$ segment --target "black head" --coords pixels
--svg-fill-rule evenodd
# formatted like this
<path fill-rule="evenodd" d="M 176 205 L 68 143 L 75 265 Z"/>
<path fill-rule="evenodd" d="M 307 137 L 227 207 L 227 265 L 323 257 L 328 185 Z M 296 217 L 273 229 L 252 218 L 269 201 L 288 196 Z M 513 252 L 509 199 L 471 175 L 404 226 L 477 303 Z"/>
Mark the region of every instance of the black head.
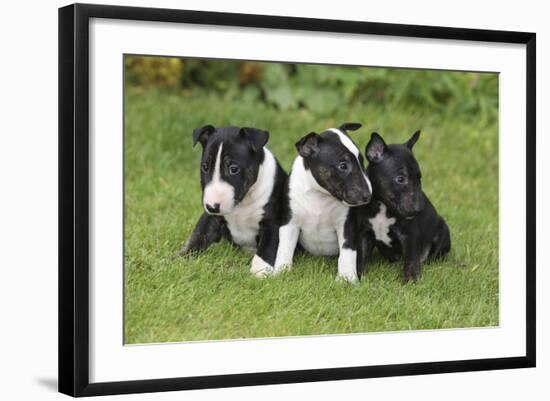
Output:
<path fill-rule="evenodd" d="M 365 171 L 363 157 L 354 143 L 347 134 L 347 130 L 356 130 L 362 126 L 357 123 L 344 123 L 337 129 L 332 128 L 319 134 L 312 132 L 306 135 L 296 143 L 296 147 L 304 162 L 304 166 L 312 175 L 317 183 L 333 196 L 349 206 L 359 206 L 369 202 L 372 194 L 371 186 Z"/>
<path fill-rule="evenodd" d="M 193 130 L 193 146 L 200 142 L 203 149 L 200 169 L 202 193 L 202 201 L 205 211 L 210 214 L 223 215 L 230 213 L 246 195 L 256 181 L 260 167 L 264 159 L 264 145 L 268 142 L 269 132 L 255 128 L 223 127 L 216 128 L 211 125 L 207 125 Z"/>
<path fill-rule="evenodd" d="M 372 183 L 375 196 L 385 203 L 388 208 L 401 217 L 412 217 L 421 211 L 424 207 L 424 197 L 422 193 L 420 168 L 412 152 L 413 147 L 420 135 L 420 131 L 416 131 L 406 143 L 387 145 L 379 134 L 373 133 L 365 151 L 369 164 L 367 171 Z"/>

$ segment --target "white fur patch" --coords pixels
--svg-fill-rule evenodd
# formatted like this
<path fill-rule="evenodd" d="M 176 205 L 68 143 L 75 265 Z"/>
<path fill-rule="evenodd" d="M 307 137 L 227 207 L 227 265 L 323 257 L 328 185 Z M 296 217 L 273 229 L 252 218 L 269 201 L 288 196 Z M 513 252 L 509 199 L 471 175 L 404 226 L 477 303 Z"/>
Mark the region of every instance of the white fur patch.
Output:
<path fill-rule="evenodd" d="M 369 192 L 372 194 L 373 190 L 372 192 L 372 186 L 370 181 L 366 174 L 363 174 L 367 184 L 369 188 Z"/>
<path fill-rule="evenodd" d="M 335 255 L 339 253 L 338 241 L 336 231 L 344 225 L 349 208 L 319 185 L 309 170 L 305 170 L 302 157 L 298 156 L 293 164 L 289 187 L 289 194 L 292 217 L 290 223 L 300 228 L 299 237 L 300 244 L 310 253 L 317 255 Z"/>
<path fill-rule="evenodd" d="M 279 227 L 279 244 L 275 264 L 275 269 L 274 274 L 286 269 L 290 269 L 293 261 L 293 257 L 299 236 L 300 228 L 292 223 Z"/>
<path fill-rule="evenodd" d="M 388 246 L 392 245 L 391 244 L 391 239 L 389 236 L 389 229 L 396 221 L 395 217 L 390 218 L 387 216 L 386 211 L 387 210 L 386 205 L 380 202 L 380 206 L 379 211 L 375 217 L 368 219 L 371 225 L 375 235 L 376 239 L 382 242 Z"/>
<path fill-rule="evenodd" d="M 265 261 L 259 256 L 256 253 L 252 259 L 250 272 L 257 277 L 262 278 L 272 274 L 273 268 L 270 264 Z"/>
<path fill-rule="evenodd" d="M 350 138 L 340 130 L 335 128 L 333 128 L 327 129 L 337 134 L 340 140 L 345 147 L 357 158 L 359 157 L 359 150 Z"/>
<path fill-rule="evenodd" d="M 337 134 L 341 142 L 356 158 L 359 165 L 361 165 L 359 158 L 359 151 L 357 147 L 349 137 L 340 130 L 335 128 L 331 128 L 328 130 Z M 372 193 L 372 187 L 370 181 L 366 175 L 367 174 L 363 174 L 366 182 L 369 188 L 369 192 Z"/>
<path fill-rule="evenodd" d="M 259 169 L 257 179 L 240 203 L 237 204 L 229 213 L 224 215 L 229 230 L 234 242 L 243 247 L 255 251 L 256 247 L 256 236 L 258 235 L 259 225 L 264 213 L 264 206 L 268 201 L 273 189 L 277 165 L 274 156 L 268 149 L 264 147 L 264 160 Z"/>
<path fill-rule="evenodd" d="M 218 148 L 212 180 L 207 184 L 204 190 L 203 206 L 206 211 L 206 205 L 212 205 L 219 204 L 220 211 L 219 214 L 225 214 L 232 210 L 234 205 L 234 188 L 228 183 L 222 180 L 220 170 L 223 141 Z"/>
<path fill-rule="evenodd" d="M 338 262 L 338 278 L 343 279 L 349 282 L 354 282 L 358 281 L 357 270 L 356 266 L 357 256 L 357 252 L 354 250 L 342 248 L 339 255 Z"/>

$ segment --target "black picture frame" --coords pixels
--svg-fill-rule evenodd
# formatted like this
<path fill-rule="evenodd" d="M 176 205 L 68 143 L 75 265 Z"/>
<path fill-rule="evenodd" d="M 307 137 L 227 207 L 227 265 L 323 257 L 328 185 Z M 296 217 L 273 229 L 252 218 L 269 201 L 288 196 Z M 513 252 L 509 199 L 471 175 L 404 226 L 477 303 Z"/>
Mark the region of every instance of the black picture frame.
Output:
<path fill-rule="evenodd" d="M 534 367 L 536 362 L 535 274 L 536 222 L 535 178 L 536 42 L 535 33 L 394 24 L 258 15 L 98 5 L 74 4 L 59 9 L 59 295 L 59 391 L 72 396 L 85 396 L 227 387 L 410 375 Z M 89 184 L 89 170 L 89 70 L 89 23 L 91 18 L 169 22 L 213 25 L 394 36 L 525 44 L 526 48 L 526 149 L 527 153 L 526 180 L 526 340 L 525 356 L 504 358 L 465 360 L 405 364 L 254 373 L 113 382 L 90 383 L 89 378 Z"/>

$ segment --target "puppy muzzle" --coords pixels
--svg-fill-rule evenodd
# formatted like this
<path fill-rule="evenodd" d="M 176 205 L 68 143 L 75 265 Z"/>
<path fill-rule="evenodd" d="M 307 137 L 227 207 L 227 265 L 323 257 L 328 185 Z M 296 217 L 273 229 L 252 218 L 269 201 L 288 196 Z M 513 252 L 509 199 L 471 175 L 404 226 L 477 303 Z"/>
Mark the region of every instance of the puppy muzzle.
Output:
<path fill-rule="evenodd" d="M 346 199 L 342 200 L 343 204 L 349 207 L 356 207 L 368 204 L 370 201 L 372 196 L 369 194 L 363 194 L 360 196 L 349 197 Z"/>

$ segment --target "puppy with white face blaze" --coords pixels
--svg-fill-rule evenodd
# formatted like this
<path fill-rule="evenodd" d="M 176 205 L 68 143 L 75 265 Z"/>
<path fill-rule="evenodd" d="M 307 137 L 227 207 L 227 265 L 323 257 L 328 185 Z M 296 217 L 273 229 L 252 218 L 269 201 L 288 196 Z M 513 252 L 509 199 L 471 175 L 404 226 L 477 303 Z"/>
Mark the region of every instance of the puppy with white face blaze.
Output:
<path fill-rule="evenodd" d="M 372 193 L 371 184 L 365 172 L 363 157 L 355 144 L 348 135 L 346 131 L 355 131 L 362 126 L 358 123 L 344 123 L 338 128 L 331 128 L 319 134 L 311 132 L 295 144 L 299 155 L 294 161 L 289 181 L 289 211 L 279 230 L 279 246 L 275 263 L 274 274 L 289 268 L 292 264 L 294 252 L 298 242 L 307 251 L 315 255 L 338 255 L 338 278 L 351 282 L 357 281 L 361 276 L 369 246 L 365 236 L 357 235 L 358 210 L 362 208 L 370 201 Z"/>
<path fill-rule="evenodd" d="M 270 134 L 262 129 L 243 127 L 215 127 L 210 124 L 193 130 L 193 147 L 199 142 L 202 146 L 202 155 L 200 167 L 200 177 L 202 192 L 202 204 L 204 211 L 190 237 L 178 252 L 178 256 L 205 250 L 213 243 L 225 238 L 231 242 L 255 253 L 252 263 L 252 272 L 259 275 L 266 274 L 273 269 L 277 251 L 280 222 L 287 206 L 286 196 L 288 181 L 288 176 L 271 152 L 265 146 Z"/>

